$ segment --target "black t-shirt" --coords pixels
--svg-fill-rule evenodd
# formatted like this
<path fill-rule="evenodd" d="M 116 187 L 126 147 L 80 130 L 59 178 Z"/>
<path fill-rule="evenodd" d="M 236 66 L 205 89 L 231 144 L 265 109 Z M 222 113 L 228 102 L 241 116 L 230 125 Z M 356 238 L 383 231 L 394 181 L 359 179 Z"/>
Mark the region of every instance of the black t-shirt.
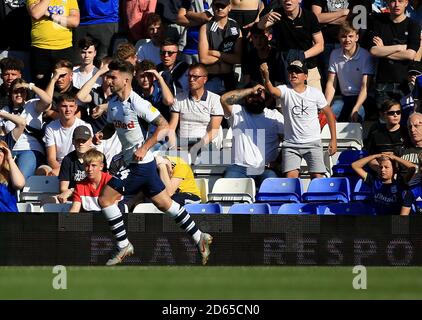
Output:
<path fill-rule="evenodd" d="M 165 24 L 169 24 L 176 23 L 179 8 L 181 7 L 181 0 L 171 0 L 173 1 L 165 0 L 158 0 L 156 6 L 155 13 L 159 14 L 162 20 Z"/>
<path fill-rule="evenodd" d="M 77 156 L 76 149 L 64 157 L 61 164 L 59 175 L 59 181 L 69 181 L 69 188 L 74 188 L 77 182 L 83 181 L 86 177 L 85 169 L 83 163 L 79 161 Z M 107 164 L 104 156 L 104 166 L 103 171 L 106 172 L 107 170 Z"/>
<path fill-rule="evenodd" d="M 262 77 L 260 71 L 260 65 L 266 61 L 270 70 L 277 70 L 276 51 L 275 47 L 270 49 L 269 54 L 267 58 L 261 59 L 258 55 L 256 48 L 250 48 L 252 49 L 246 53 L 248 54 L 243 55 L 242 66 L 242 73 L 245 75 L 250 75 L 251 79 L 252 80 L 262 84 Z M 280 81 L 279 72 L 270 72 L 270 79 L 274 84 L 274 81 Z"/>
<path fill-rule="evenodd" d="M 323 13 L 330 13 L 349 8 L 349 0 L 311 0 L 311 7 L 313 5 L 321 7 Z M 325 43 L 338 43 L 339 25 L 331 24 L 323 24 L 321 25 Z"/>
<path fill-rule="evenodd" d="M 12 50 L 27 51 L 30 49 L 31 41 L 31 19 L 27 10 L 25 0 L 16 0 L 14 1 L 2 1 L 0 5 L 0 48 Z"/>
<path fill-rule="evenodd" d="M 372 36 L 378 36 L 383 40 L 383 44 L 386 46 L 401 44 L 407 44 L 407 49 L 411 49 L 418 51 L 420 45 L 421 29 L 420 25 L 408 17 L 400 23 L 393 23 L 390 19 L 388 14 L 382 14 L 375 17 L 373 24 L 373 31 Z M 376 83 L 402 83 L 407 82 L 407 71 L 411 60 L 394 60 L 387 58 L 379 58 L 376 79 Z"/>
<path fill-rule="evenodd" d="M 384 124 L 379 126 L 376 130 L 372 131 L 370 136 L 365 147 L 369 154 L 375 154 L 383 152 L 393 152 L 397 156 L 401 156 L 404 151 L 405 147 L 409 144 L 409 139 L 406 127 L 401 126 L 398 130 L 389 132 Z"/>
<path fill-rule="evenodd" d="M 274 43 L 278 51 L 287 52 L 291 49 L 295 49 L 305 51 L 309 49 L 313 46 L 313 35 L 321 31 L 320 25 L 314 13 L 305 9 L 300 9 L 299 15 L 293 20 L 287 17 L 283 9 L 279 8 L 274 10 L 282 14 L 282 19 L 273 25 L 273 35 Z M 307 58 L 307 65 L 309 69 L 313 68 L 317 66 L 317 57 Z"/>
<path fill-rule="evenodd" d="M 229 18 L 226 25 L 224 29 L 220 29 L 217 22 L 214 20 L 212 20 L 206 24 L 206 30 L 208 39 L 209 49 L 212 50 L 217 50 L 221 52 L 228 53 L 233 52 L 235 47 L 236 42 L 240 35 L 240 29 L 238 24 L 234 19 Z"/>

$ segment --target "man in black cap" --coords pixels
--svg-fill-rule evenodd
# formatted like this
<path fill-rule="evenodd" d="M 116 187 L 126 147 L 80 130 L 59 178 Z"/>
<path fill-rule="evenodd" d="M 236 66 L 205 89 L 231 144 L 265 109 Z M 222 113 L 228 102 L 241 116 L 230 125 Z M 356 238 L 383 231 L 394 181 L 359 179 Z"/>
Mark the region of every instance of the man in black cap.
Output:
<path fill-rule="evenodd" d="M 287 68 L 290 85 L 273 86 L 270 81 L 268 67 L 266 63 L 261 65 L 261 71 L 266 89 L 275 97 L 279 99 L 284 119 L 284 140 L 282 148 L 282 171 L 289 178 L 294 178 L 299 177 L 302 158 L 306 160 L 311 178 L 321 177 L 326 171 L 323 159 L 323 150 L 321 142 L 320 130 L 320 126 L 318 118 L 318 112 L 321 111 L 325 114 L 330 129 L 331 139 L 328 149 L 329 154 L 333 155 L 337 150 L 335 117 L 322 92 L 319 90 L 306 84 L 308 76 L 308 69 L 305 63 L 299 60 L 293 60 Z"/>
<path fill-rule="evenodd" d="M 75 149 L 63 158 L 59 173 L 60 189 L 60 194 L 57 195 L 57 199 L 59 203 L 64 203 L 71 199 L 76 183 L 82 181 L 86 176 L 85 168 L 83 162 L 83 156 L 88 150 L 93 149 L 92 134 L 89 128 L 85 125 L 81 125 L 76 127 L 73 133 L 72 142 Z M 106 162 L 104 160 L 104 167 L 103 171 L 107 170 Z"/>
<path fill-rule="evenodd" d="M 422 62 L 418 61 L 414 61 L 410 63 L 408 68 L 407 79 L 409 92 L 405 96 L 400 99 L 400 103 L 402 110 L 402 114 L 400 123 L 405 126 L 407 125 L 407 121 L 410 115 L 411 114 L 416 111 L 420 112 L 420 101 L 422 93 L 422 77 L 419 76 L 422 74 Z"/>

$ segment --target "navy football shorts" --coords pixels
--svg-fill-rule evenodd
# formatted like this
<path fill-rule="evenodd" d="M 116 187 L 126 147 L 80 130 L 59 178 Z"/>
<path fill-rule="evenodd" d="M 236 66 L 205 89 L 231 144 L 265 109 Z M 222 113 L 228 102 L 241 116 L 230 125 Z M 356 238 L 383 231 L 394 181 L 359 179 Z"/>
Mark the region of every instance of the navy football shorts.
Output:
<path fill-rule="evenodd" d="M 123 195 L 133 195 L 138 194 L 141 190 L 147 197 L 151 198 L 166 189 L 158 174 L 155 160 L 148 163 L 140 164 L 133 163 L 118 172 L 108 183 L 109 186 Z"/>

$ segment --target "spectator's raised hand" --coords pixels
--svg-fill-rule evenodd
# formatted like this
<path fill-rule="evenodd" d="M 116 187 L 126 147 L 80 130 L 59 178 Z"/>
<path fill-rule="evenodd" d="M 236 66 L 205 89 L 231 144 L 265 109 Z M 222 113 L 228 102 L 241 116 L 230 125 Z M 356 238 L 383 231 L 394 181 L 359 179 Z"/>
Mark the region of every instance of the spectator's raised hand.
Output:
<path fill-rule="evenodd" d="M 376 36 L 374 36 L 373 39 L 373 43 L 377 46 L 382 47 L 380 46 L 384 46 L 383 41 L 380 37 Z"/>
<path fill-rule="evenodd" d="M 273 25 L 281 19 L 281 14 L 277 12 L 273 11 L 271 11 L 265 15 L 261 18 L 259 22 L 259 26 L 261 29 L 265 29 L 272 26 Z"/>
<path fill-rule="evenodd" d="M 100 132 L 95 133 L 93 137 L 93 143 L 96 145 L 102 144 L 101 143 L 102 138 L 103 140 L 103 133 L 99 131 Z"/>
<path fill-rule="evenodd" d="M 148 69 L 150 70 L 146 70 L 145 73 L 150 74 L 152 74 L 157 81 L 161 76 L 158 72 L 157 70 L 153 69 Z"/>

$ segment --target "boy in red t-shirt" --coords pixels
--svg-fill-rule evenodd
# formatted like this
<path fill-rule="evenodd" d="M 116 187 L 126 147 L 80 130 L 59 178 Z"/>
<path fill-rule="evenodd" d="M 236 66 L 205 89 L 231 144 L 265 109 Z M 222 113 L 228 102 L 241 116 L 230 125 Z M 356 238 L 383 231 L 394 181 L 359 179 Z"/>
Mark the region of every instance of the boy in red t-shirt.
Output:
<path fill-rule="evenodd" d="M 98 203 L 98 198 L 102 189 L 112 177 L 108 172 L 103 172 L 104 160 L 104 155 L 99 151 L 95 149 L 89 149 L 83 156 L 83 161 L 87 177 L 80 182 L 77 183 L 73 194 L 73 203 L 70 212 L 77 213 L 81 211 L 101 211 L 101 208 Z"/>

